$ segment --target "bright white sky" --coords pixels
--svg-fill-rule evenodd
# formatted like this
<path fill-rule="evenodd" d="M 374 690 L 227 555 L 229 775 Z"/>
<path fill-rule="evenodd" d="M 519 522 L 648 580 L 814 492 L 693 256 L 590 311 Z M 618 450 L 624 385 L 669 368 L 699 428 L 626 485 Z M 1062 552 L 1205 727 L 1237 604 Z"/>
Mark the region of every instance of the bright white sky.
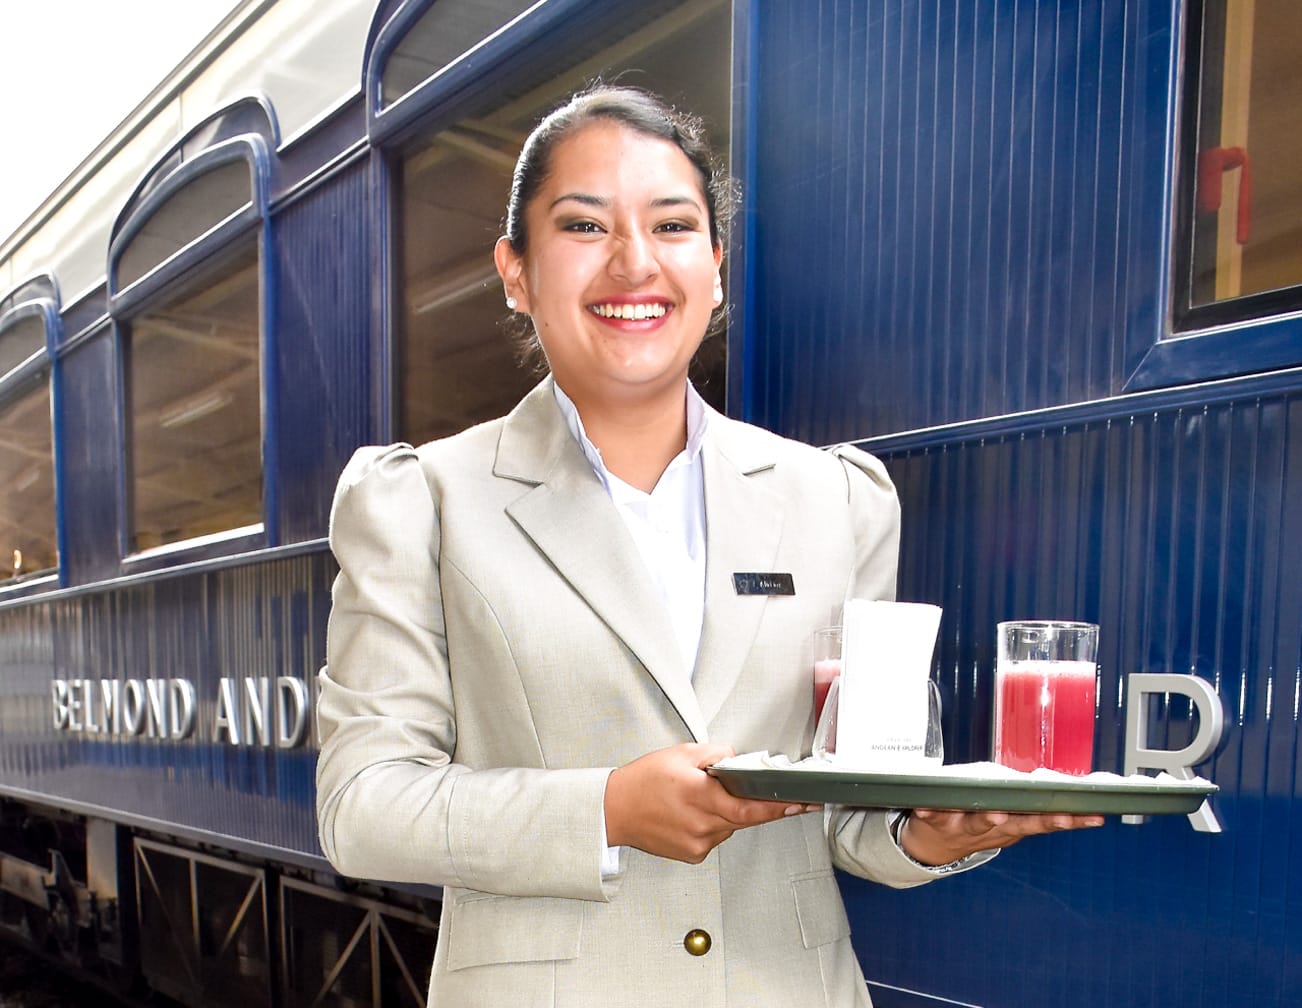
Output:
<path fill-rule="evenodd" d="M 232 9 L 240 0 L 0 0 L 0 241 L 10 234 Z"/>

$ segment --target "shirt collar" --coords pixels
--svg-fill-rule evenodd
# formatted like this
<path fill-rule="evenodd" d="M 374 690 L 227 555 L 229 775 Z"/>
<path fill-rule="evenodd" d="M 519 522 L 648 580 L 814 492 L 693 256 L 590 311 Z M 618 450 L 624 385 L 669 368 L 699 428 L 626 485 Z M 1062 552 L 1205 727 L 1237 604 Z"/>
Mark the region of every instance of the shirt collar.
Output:
<path fill-rule="evenodd" d="M 555 398 L 567 428 L 578 444 L 595 472 L 610 493 L 615 484 L 626 486 L 606 468 L 600 452 L 587 436 L 576 406 L 556 381 L 552 381 Z M 686 404 L 687 442 L 684 450 L 670 463 L 671 467 L 680 464 L 694 464 L 699 455 L 708 421 L 708 415 L 704 401 L 689 380 L 686 384 Z"/>

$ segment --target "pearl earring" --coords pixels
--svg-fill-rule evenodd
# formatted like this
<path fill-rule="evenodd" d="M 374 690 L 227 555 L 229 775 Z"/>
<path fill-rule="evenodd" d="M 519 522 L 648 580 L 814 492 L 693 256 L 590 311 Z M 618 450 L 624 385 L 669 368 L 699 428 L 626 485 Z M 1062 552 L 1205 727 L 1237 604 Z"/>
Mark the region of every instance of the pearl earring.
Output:
<path fill-rule="evenodd" d="M 506 298 L 506 305 L 509 310 L 514 311 L 516 310 L 518 303 L 517 299 L 511 295 Z"/>

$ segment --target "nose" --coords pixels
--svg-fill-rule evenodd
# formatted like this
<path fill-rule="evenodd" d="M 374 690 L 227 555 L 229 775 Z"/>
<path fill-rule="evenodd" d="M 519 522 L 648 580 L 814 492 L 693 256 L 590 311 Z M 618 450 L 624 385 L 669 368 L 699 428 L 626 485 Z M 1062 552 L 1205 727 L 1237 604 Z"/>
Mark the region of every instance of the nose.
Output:
<path fill-rule="evenodd" d="M 630 230 L 616 235 L 613 245 L 609 268 L 611 275 L 631 288 L 639 287 L 658 273 L 658 264 L 650 237 L 636 230 Z"/>

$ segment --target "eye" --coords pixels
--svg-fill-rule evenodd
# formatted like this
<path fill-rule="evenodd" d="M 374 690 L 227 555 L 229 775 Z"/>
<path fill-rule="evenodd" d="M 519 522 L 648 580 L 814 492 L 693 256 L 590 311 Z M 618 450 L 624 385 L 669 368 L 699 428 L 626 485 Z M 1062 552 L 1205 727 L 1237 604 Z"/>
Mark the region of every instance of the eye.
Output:
<path fill-rule="evenodd" d="M 598 234 L 602 233 L 603 229 L 597 222 L 586 219 L 563 222 L 561 224 L 561 230 L 569 232 L 583 234 Z"/>
<path fill-rule="evenodd" d="M 695 232 L 698 228 L 693 222 L 681 220 L 670 220 L 662 223 L 656 226 L 655 231 L 661 233 L 665 233 L 674 234 Z"/>

